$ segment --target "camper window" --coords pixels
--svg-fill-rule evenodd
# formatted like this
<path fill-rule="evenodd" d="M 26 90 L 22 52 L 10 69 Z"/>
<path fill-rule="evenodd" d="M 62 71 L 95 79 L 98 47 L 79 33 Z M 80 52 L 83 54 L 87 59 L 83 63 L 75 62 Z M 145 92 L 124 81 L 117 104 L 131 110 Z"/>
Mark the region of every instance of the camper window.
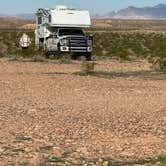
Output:
<path fill-rule="evenodd" d="M 49 15 L 49 22 L 51 22 L 51 15 Z"/>
<path fill-rule="evenodd" d="M 38 24 L 42 24 L 42 17 L 38 17 Z"/>

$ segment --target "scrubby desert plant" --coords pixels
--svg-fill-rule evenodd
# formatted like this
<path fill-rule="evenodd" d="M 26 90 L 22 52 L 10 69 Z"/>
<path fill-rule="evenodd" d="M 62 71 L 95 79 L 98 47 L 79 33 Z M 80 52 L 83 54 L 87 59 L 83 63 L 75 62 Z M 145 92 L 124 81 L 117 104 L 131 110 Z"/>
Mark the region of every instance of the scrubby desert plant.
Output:
<path fill-rule="evenodd" d="M 159 63 L 160 69 L 162 70 L 166 70 L 166 58 L 160 58 Z"/>
<path fill-rule="evenodd" d="M 88 74 L 93 73 L 95 69 L 95 62 L 93 61 L 87 61 L 83 60 L 81 65 L 82 71 L 83 73 Z"/>
<path fill-rule="evenodd" d="M 162 33 L 156 32 L 158 33 L 151 32 L 153 33 L 140 32 L 142 33 L 135 31 L 136 32 L 124 31 L 112 31 L 108 30 L 104 32 L 101 31 L 101 32 L 93 30 L 89 33 L 92 33 L 94 38 L 93 46 L 93 55 L 104 57 L 102 56 L 109 57 L 116 57 L 127 60 L 131 56 L 137 58 L 142 58 L 143 59 L 150 56 L 151 57 L 165 57 L 166 53 L 166 35 L 165 35 L 161 32 Z M 1 30 L 0 33 L 0 47 L 3 48 L 0 52 L 1 56 L 20 54 L 21 54 L 19 43 L 20 38 L 24 32 L 23 30 Z M 26 32 L 30 37 L 32 42 L 28 50 L 26 57 L 31 57 L 35 54 L 35 40 L 34 31 L 28 31 Z M 62 58 L 61 62 L 64 63 L 68 63 L 69 61 L 70 60 L 63 57 Z"/>
<path fill-rule="evenodd" d="M 161 33 L 162 34 L 154 33 L 148 33 L 144 32 L 140 33 L 136 32 L 131 33 L 128 31 L 120 32 L 116 32 L 109 31 L 105 32 L 99 33 L 94 33 L 94 50 L 93 54 L 97 56 L 99 56 L 120 57 L 121 59 L 128 60 L 130 56 L 137 58 L 141 58 L 143 59 L 149 56 L 153 57 L 155 56 L 162 57 L 166 55 L 166 36 L 165 36 Z"/>
<path fill-rule="evenodd" d="M 68 54 L 63 54 L 65 55 L 61 55 L 59 61 L 60 63 L 65 64 L 70 64 L 71 62 L 71 56 Z"/>
<path fill-rule="evenodd" d="M 6 44 L 4 44 L 1 40 L 0 45 L 1 49 L 0 50 L 0 57 L 4 57 L 7 53 L 7 50 L 8 48 Z"/>
<path fill-rule="evenodd" d="M 40 55 L 36 55 L 32 57 L 32 61 L 35 62 L 46 62 L 46 61 L 45 57 L 44 57 Z"/>
<path fill-rule="evenodd" d="M 152 68 L 156 70 L 166 70 L 166 58 L 156 57 L 154 59 L 153 57 L 150 61 L 152 64 Z"/>
<path fill-rule="evenodd" d="M 9 56 L 11 57 L 13 55 L 17 55 L 15 54 L 23 56 L 21 49 L 20 45 L 19 47 L 19 42 L 20 38 L 24 32 L 23 30 L 1 30 L 0 33 L 0 37 L 1 41 L 0 43 L 0 47 L 4 49 L 2 51 L 4 56 Z M 34 32 L 32 31 L 28 31 L 26 32 L 30 37 L 32 42 L 30 46 L 27 51 L 26 57 L 32 57 L 32 56 L 34 52 L 35 47 L 34 44 Z"/>

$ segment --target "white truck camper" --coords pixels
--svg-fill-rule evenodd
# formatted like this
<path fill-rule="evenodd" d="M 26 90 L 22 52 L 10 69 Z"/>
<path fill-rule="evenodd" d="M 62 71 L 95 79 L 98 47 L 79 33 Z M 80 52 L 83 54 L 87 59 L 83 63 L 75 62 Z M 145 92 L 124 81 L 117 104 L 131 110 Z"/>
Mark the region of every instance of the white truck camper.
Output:
<path fill-rule="evenodd" d="M 91 21 L 89 12 L 84 10 L 78 10 L 69 8 L 65 6 L 58 6 L 54 9 L 38 9 L 37 13 L 36 14 L 37 17 L 36 22 L 35 39 L 35 43 L 38 48 L 43 48 L 47 59 L 51 55 L 59 56 L 61 52 L 62 53 L 70 53 L 70 54 L 74 59 L 81 55 L 85 56 L 87 60 L 91 60 L 92 44 L 92 35 L 87 36 L 82 29 L 91 26 Z"/>

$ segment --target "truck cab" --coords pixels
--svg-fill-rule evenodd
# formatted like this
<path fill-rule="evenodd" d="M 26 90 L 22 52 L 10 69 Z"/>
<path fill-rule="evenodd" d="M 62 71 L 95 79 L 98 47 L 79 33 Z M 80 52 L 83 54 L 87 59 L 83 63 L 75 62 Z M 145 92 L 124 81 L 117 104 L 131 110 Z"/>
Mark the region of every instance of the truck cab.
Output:
<path fill-rule="evenodd" d="M 87 11 L 83 11 L 72 9 L 70 9 L 66 7 L 58 7 L 55 9 L 39 9 L 37 13 L 37 17 L 35 34 L 36 38 L 36 45 L 39 49 L 41 45 L 42 46 L 44 50 L 46 58 L 48 58 L 51 54 L 59 56 L 62 53 L 70 53 L 74 59 L 78 56 L 84 55 L 85 56 L 87 60 L 91 60 L 92 44 L 92 37 L 91 35 L 87 36 L 83 30 L 84 27 L 89 27 L 91 23 L 90 20 L 89 12 Z M 81 20 L 82 17 L 82 22 Z"/>

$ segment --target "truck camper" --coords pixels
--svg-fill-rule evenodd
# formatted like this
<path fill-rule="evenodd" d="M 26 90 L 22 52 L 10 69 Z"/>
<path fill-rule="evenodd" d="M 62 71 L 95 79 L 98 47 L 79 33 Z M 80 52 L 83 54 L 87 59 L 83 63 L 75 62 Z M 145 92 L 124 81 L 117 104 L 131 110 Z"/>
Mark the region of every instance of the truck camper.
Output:
<path fill-rule="evenodd" d="M 36 14 L 37 17 L 36 22 L 35 39 L 35 43 L 38 48 L 43 48 L 45 53 L 46 58 L 49 58 L 50 55 L 55 55 L 59 56 L 62 53 L 70 53 L 71 57 L 73 58 L 77 58 L 77 56 L 85 56 L 87 60 L 91 60 L 92 45 L 93 43 L 92 35 L 87 36 L 83 30 L 83 28 L 91 27 L 91 21 L 89 12 L 85 10 L 78 10 L 66 7 L 67 6 L 58 6 L 54 9 L 41 9 L 43 8 L 38 9 L 37 13 Z"/>

